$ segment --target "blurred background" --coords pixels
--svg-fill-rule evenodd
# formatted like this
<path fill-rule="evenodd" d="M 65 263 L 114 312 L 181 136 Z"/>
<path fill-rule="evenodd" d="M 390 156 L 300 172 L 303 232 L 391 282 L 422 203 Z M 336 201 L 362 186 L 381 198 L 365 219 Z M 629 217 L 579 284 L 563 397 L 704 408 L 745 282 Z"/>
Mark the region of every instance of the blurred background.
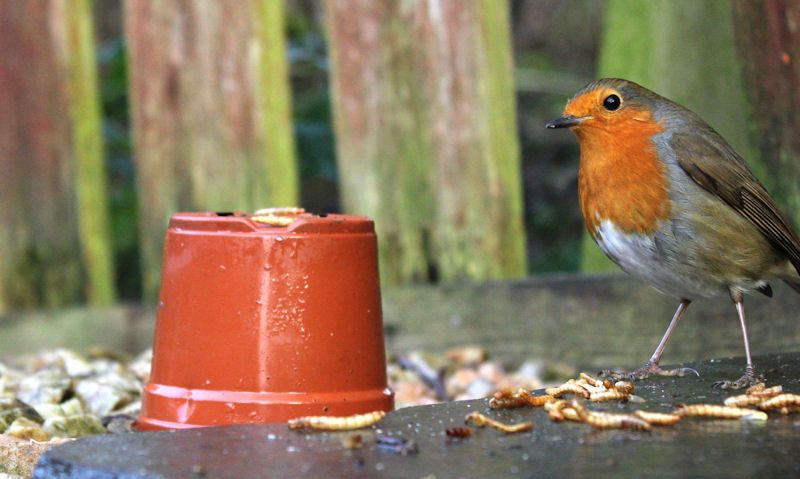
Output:
<path fill-rule="evenodd" d="M 610 75 L 632 79 L 695 110 L 735 146 L 797 224 L 800 219 L 800 65 L 800 5 L 790 0 L 514 0 L 510 1 L 386 0 L 163 0 L 0 0 L 0 328 L 4 328 L 7 352 L 28 344 L 83 343 L 95 315 L 125 331 L 119 344 L 130 350 L 146 346 L 131 329 L 149 331 L 160 278 L 162 240 L 170 215 L 178 211 L 252 211 L 265 206 L 300 205 L 313 212 L 365 214 L 376 220 L 388 314 L 426 287 L 503 282 L 555 273 L 588 273 L 613 269 L 585 234 L 577 203 L 578 144 L 569 132 L 544 130 L 544 122 L 559 115 L 568 97 L 591 79 Z"/>

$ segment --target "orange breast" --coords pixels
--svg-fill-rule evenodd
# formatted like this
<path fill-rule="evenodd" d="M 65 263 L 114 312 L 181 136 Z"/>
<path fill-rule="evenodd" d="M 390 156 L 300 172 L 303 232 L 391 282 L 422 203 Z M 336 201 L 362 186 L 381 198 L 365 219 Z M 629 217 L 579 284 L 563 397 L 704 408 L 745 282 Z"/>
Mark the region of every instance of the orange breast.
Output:
<path fill-rule="evenodd" d="M 668 193 L 668 180 L 664 166 L 658 159 L 651 137 L 662 130 L 660 125 L 649 117 L 643 118 L 640 114 L 617 118 L 613 125 L 585 124 L 575 130 L 579 140 L 581 152 L 579 179 L 579 197 L 581 210 L 590 233 L 594 237 L 601 222 L 609 219 L 621 232 L 646 234 L 654 232 L 669 215 L 671 206 Z"/>

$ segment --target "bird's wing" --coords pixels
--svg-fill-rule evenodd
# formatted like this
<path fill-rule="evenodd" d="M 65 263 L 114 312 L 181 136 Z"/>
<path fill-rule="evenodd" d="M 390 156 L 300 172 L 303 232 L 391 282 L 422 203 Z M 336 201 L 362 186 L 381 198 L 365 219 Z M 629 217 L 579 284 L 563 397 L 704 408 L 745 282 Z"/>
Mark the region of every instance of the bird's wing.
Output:
<path fill-rule="evenodd" d="M 714 132 L 710 131 L 708 135 L 703 135 L 707 141 L 697 141 L 696 136 L 683 133 L 674 133 L 669 142 L 682 169 L 700 186 L 718 197 L 751 222 L 781 251 L 787 256 L 800 274 L 800 240 L 788 220 L 781 212 L 766 190 L 746 165 L 742 158 Z"/>

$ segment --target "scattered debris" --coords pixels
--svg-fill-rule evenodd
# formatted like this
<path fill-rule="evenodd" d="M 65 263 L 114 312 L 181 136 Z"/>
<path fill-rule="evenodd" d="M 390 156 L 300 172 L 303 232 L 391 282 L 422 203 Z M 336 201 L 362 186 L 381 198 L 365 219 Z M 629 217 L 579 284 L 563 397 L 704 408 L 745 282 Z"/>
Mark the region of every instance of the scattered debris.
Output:
<path fill-rule="evenodd" d="M 357 449 L 362 447 L 363 443 L 363 437 L 359 434 L 350 434 L 342 437 L 341 442 L 342 446 L 346 449 Z"/>
<path fill-rule="evenodd" d="M 399 436 L 391 436 L 381 435 L 376 438 L 376 444 L 379 449 L 396 454 L 399 454 L 404 456 L 418 453 L 418 446 L 416 442 L 412 440 L 409 440 Z"/>
<path fill-rule="evenodd" d="M 457 427 L 451 427 L 446 429 L 445 432 L 446 436 L 454 438 L 466 438 L 471 437 L 473 432 L 471 428 L 465 427 L 455 426 Z"/>

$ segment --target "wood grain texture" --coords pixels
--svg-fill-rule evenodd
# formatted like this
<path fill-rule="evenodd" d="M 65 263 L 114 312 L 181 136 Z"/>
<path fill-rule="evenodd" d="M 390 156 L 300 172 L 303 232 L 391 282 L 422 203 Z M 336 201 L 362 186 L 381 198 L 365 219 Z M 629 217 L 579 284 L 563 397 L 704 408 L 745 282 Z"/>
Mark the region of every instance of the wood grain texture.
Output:
<path fill-rule="evenodd" d="M 508 9 L 493 2 L 441 2 L 433 0 L 400 1 L 361 1 L 346 2 L 326 1 L 327 27 L 331 56 L 335 123 L 343 202 L 346 212 L 369 215 L 376 220 L 380 245 L 382 279 L 389 284 L 440 279 L 445 281 L 522 276 L 526 272 L 519 159 L 511 66 Z"/>
<path fill-rule="evenodd" d="M 800 38 L 800 4 L 794 1 L 780 0 L 741 0 L 733 3 L 736 35 L 738 50 L 744 61 L 744 72 L 748 87 L 747 91 L 755 125 L 755 142 L 758 146 L 762 161 L 770 172 L 768 186 L 777 202 L 794 222 L 795 227 L 800 226 L 800 141 Z"/>
<path fill-rule="evenodd" d="M 131 106 L 140 202 L 141 240 L 145 297 L 154 297 L 159 283 L 163 237 L 170 214 L 186 210 L 249 211 L 268 206 L 294 206 L 299 201 L 297 171 L 291 117 L 283 23 L 283 2 L 269 0 L 223 1 L 201 0 L 173 0 L 161 2 L 125 0 L 126 36 L 130 51 Z"/>
<path fill-rule="evenodd" d="M 0 2 L 0 153 L 4 171 L 0 178 L 0 245 L 0 309 L 40 306 L 54 307 L 87 299 L 94 304 L 107 304 L 114 299 L 113 270 L 109 232 L 105 170 L 102 153 L 102 142 L 90 4 L 86 1 L 39 0 L 28 2 Z"/>

